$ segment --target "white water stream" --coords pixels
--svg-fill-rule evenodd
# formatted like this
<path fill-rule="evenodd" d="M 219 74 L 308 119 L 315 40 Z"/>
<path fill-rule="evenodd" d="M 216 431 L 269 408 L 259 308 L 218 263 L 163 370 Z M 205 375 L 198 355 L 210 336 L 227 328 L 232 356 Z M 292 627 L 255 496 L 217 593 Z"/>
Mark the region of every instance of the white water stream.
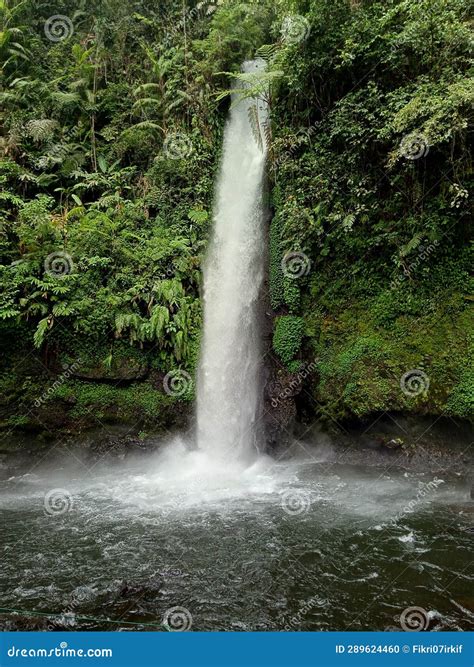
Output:
<path fill-rule="evenodd" d="M 258 302 L 264 275 L 264 217 L 263 200 L 265 151 L 256 141 L 249 119 L 249 107 L 257 108 L 261 124 L 266 119 L 267 111 L 264 101 L 234 99 L 225 132 L 222 163 L 217 184 L 214 220 L 214 230 L 204 271 L 204 330 L 197 390 L 198 447 L 222 461 L 237 460 L 248 463 L 255 457 L 258 441 L 258 422 L 262 389 L 260 384 L 261 352 L 258 316 Z M 265 66 L 262 60 L 244 63 L 244 72 L 253 72 Z"/>

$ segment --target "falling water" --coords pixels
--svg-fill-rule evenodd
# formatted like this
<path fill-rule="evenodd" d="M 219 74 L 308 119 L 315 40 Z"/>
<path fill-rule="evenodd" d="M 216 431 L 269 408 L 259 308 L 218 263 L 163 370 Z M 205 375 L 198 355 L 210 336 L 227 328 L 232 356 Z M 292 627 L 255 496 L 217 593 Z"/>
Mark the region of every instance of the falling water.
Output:
<path fill-rule="evenodd" d="M 222 163 L 217 185 L 214 221 L 214 231 L 204 272 L 204 331 L 197 394 L 198 447 L 219 459 L 250 460 L 257 449 L 261 388 L 260 383 L 260 367 L 261 355 L 258 304 L 264 273 L 264 212 L 263 199 L 265 151 L 256 139 L 249 117 L 252 110 L 257 111 L 260 125 L 266 120 L 267 107 L 262 100 L 239 99 L 236 92 L 225 132 Z M 243 72 L 254 72 L 265 66 L 262 60 L 244 63 Z"/>

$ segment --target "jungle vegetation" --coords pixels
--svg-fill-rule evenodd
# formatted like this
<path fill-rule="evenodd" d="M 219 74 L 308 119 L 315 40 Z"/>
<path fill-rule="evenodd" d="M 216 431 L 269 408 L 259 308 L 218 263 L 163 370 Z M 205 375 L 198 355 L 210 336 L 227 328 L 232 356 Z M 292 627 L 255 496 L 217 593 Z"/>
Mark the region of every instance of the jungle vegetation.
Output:
<path fill-rule="evenodd" d="M 201 330 L 200 269 L 211 227 L 213 190 L 232 80 L 238 79 L 242 60 L 259 56 L 267 62 L 263 79 L 253 81 L 253 95 L 264 90 L 270 104 L 271 125 L 255 129 L 268 152 L 268 177 L 272 220 L 268 231 L 270 300 L 274 319 L 273 354 L 282 367 L 294 373 L 315 362 L 307 387 L 325 414 L 340 420 L 390 410 L 471 418 L 474 399 L 470 225 L 472 221 L 473 5 L 462 0 L 159 0 L 34 1 L 0 0 L 2 83 L 0 258 L 0 346 L 2 355 L 0 417 L 3 428 L 24 427 L 54 411 L 54 401 L 63 402 L 74 420 L 94 413 L 101 418 L 146 419 L 156 424 L 172 399 L 162 393 L 161 378 L 173 369 L 195 374 Z M 400 390 L 400 377 L 415 368 L 429 376 L 429 389 L 412 397 Z M 38 412 L 33 402 L 77 359 L 81 370 L 57 384 Z M 283 270 L 289 257 L 301 262 L 297 277 Z M 194 398 L 192 389 L 179 400 Z"/>

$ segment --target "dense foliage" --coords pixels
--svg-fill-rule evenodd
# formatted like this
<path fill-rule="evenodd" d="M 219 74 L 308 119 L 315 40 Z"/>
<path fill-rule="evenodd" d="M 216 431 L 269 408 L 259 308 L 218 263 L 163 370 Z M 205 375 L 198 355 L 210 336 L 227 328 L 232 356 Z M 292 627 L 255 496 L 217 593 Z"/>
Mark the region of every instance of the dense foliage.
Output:
<path fill-rule="evenodd" d="M 2 137 L 0 245 L 0 345 L 5 363 L 0 387 L 6 424 L 20 423 L 10 407 L 30 413 L 31 401 L 64 365 L 79 359 L 81 371 L 49 395 L 81 402 L 92 410 L 101 404 L 134 403 L 135 381 L 147 378 L 142 393 L 150 407 L 162 375 L 175 368 L 194 373 L 201 329 L 200 267 L 210 229 L 213 187 L 227 107 L 228 72 L 237 72 L 243 59 L 257 54 L 268 60 L 265 82 L 272 114 L 272 129 L 265 128 L 274 216 L 269 230 L 271 303 L 276 315 L 274 347 L 282 362 L 296 372 L 303 362 L 318 359 L 318 373 L 310 389 L 334 416 L 394 409 L 416 409 L 470 416 L 474 381 L 469 367 L 468 232 L 472 178 L 472 17 L 464 0 L 318 0 L 159 2 L 108 0 L 48 3 L 25 0 L 0 0 L 4 28 L 0 36 L 4 133 Z M 430 376 L 432 391 L 422 407 L 400 392 L 398 378 L 410 368 L 422 368 Z M 117 381 L 117 386 L 87 388 L 90 380 Z M 295 259 L 303 262 L 300 273 L 290 275 Z M 40 371 L 33 371 L 26 359 L 34 359 Z M 59 27 L 51 20 L 57 15 L 64 17 Z"/>
<path fill-rule="evenodd" d="M 270 235 L 272 306 L 305 318 L 307 342 L 299 356 L 317 360 L 318 374 L 312 387 L 314 397 L 326 406 L 332 416 L 364 415 L 389 409 L 454 414 L 466 417 L 473 415 L 474 393 L 470 267 L 473 259 L 469 239 L 472 218 L 472 130 L 474 91 L 472 72 L 472 7 L 460 0 L 390 0 L 382 2 L 310 1 L 293 4 L 293 9 L 306 17 L 312 30 L 302 40 L 277 52 L 271 66 L 284 72 L 273 113 L 274 215 Z M 408 370 L 419 370 L 428 376 L 429 392 L 401 392 L 400 380 Z M 286 292 L 275 248 L 284 262 L 285 253 L 301 254 L 296 275 Z"/>

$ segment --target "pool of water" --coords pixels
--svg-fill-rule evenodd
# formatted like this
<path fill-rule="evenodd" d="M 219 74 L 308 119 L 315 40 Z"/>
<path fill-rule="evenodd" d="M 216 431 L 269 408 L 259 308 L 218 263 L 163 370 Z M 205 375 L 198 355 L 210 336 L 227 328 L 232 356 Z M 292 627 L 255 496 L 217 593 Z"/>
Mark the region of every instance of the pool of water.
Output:
<path fill-rule="evenodd" d="M 370 630 L 401 629 L 409 608 L 418 607 L 423 628 L 431 630 L 466 630 L 474 628 L 472 549 L 474 511 L 465 479 L 326 463 L 315 456 L 278 462 L 264 456 L 248 468 L 219 464 L 175 441 L 161 453 L 104 467 L 68 466 L 63 461 L 51 462 L 2 483 L 0 506 L 3 537 L 0 579 L 0 603 L 2 619 L 36 617 L 47 620 L 47 629 L 131 630 Z"/>

